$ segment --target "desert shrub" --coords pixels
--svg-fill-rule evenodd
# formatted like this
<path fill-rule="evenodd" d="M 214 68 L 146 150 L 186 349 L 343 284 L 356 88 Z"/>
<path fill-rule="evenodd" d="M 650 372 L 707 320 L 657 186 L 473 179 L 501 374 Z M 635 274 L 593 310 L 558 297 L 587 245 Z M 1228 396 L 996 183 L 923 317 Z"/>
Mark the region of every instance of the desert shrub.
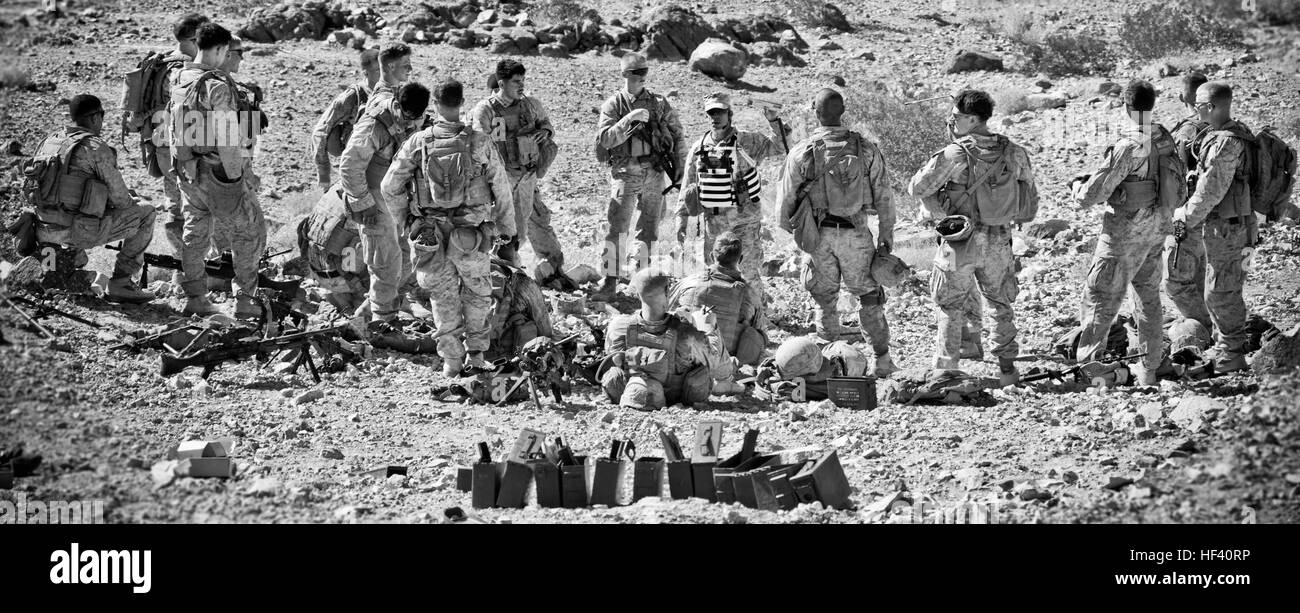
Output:
<path fill-rule="evenodd" d="M 573 0 L 540 0 L 532 4 L 528 12 L 531 18 L 538 23 L 550 25 L 565 23 L 574 23 L 580 20 L 589 9 L 587 6 Z"/>
<path fill-rule="evenodd" d="M 951 104 L 940 101 L 911 104 L 887 91 L 851 89 L 844 91 L 846 111 L 842 119 L 844 125 L 865 134 L 878 144 L 884 157 L 894 191 L 895 205 L 900 214 L 915 209 L 918 203 L 905 194 L 905 187 L 915 172 L 924 165 L 932 154 L 951 142 L 946 127 L 946 116 Z"/>
<path fill-rule="evenodd" d="M 29 74 L 24 70 L 13 67 L 0 68 L 0 88 L 10 88 L 19 89 L 26 88 L 31 82 Z"/>
<path fill-rule="evenodd" d="M 1249 8 L 1253 2 L 1256 17 L 1260 20 L 1272 25 L 1300 25 L 1300 0 L 1245 0 L 1243 6 Z"/>
<path fill-rule="evenodd" d="M 852 27 L 842 11 L 834 5 L 822 0 L 791 0 L 786 3 L 790 16 L 795 20 L 810 26 L 819 27 L 825 27 L 842 31 L 851 31 Z"/>
<path fill-rule="evenodd" d="M 1103 39 L 1087 31 L 1057 30 L 1044 34 L 1035 26 L 1030 26 L 1019 36 L 1017 44 L 1026 57 L 1028 71 L 1060 75 L 1083 75 L 1107 73 L 1115 67 L 1116 56 L 1110 45 Z"/>
<path fill-rule="evenodd" d="M 990 92 L 994 102 L 994 113 L 1007 116 L 1014 115 L 1028 109 L 1028 105 L 1026 97 L 1029 91 L 1024 89 L 1015 88 L 1006 90 L 998 90 Z"/>
<path fill-rule="evenodd" d="M 1119 36 L 1126 54 L 1137 59 L 1153 59 L 1172 53 L 1212 46 L 1236 46 L 1242 42 L 1242 33 L 1235 25 L 1236 20 L 1228 13 L 1207 5 L 1187 4 L 1169 5 L 1158 4 L 1148 6 L 1126 15 L 1119 30 Z"/>

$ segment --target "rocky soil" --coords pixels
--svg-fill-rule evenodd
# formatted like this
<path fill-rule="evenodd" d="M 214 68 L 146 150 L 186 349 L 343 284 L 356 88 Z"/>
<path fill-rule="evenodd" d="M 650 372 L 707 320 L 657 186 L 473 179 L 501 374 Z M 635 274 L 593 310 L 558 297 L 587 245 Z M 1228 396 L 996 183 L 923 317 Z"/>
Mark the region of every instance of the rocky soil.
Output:
<path fill-rule="evenodd" d="M 447 506 L 469 507 L 469 495 L 454 488 L 454 466 L 474 460 L 474 443 L 487 440 L 499 457 L 523 426 L 565 436 L 579 453 L 600 453 L 612 438 L 632 438 L 646 455 L 658 454 L 657 430 L 669 426 L 685 439 L 699 420 L 726 421 L 724 452 L 735 451 L 745 429 L 759 428 L 759 449 L 819 445 L 838 448 L 859 510 L 832 511 L 810 506 L 779 514 L 694 501 L 650 501 L 606 510 L 480 510 L 478 517 L 497 522 L 889 522 L 880 505 L 901 489 L 930 508 L 951 509 L 968 502 L 996 503 L 998 522 L 1293 522 L 1300 519 L 1299 373 L 1236 376 L 1106 392 L 1049 384 L 995 391 L 986 406 L 883 406 L 872 412 L 849 412 L 824 403 L 802 405 L 717 398 L 706 407 L 641 413 L 608 405 L 591 387 L 579 387 L 566 405 L 492 407 L 434 401 L 430 389 L 443 383 L 434 358 L 378 350 L 354 371 L 329 376 L 320 384 L 243 364 L 225 366 L 203 384 L 193 372 L 167 379 L 157 375 L 158 355 L 108 351 L 113 339 L 175 318 L 178 301 L 131 308 L 77 296 L 60 306 L 104 324 L 101 332 L 57 319 L 44 321 L 63 338 L 53 348 L 8 309 L 0 307 L 0 330 L 12 344 L 0 346 L 0 447 L 21 443 L 46 459 L 36 475 L 19 479 L 16 489 L 37 500 L 104 499 L 112 522 L 438 522 Z M 850 92 L 884 91 L 915 99 L 972 86 L 994 91 L 1002 108 L 992 126 L 1029 147 L 1044 199 L 1040 217 L 1062 219 L 1067 229 L 1049 240 L 1019 235 L 1021 290 L 1017 316 L 1024 355 L 1050 352 L 1050 341 L 1077 323 L 1077 296 L 1102 213 L 1067 204 L 1065 183 L 1099 156 L 1116 115 L 1106 84 L 1146 75 L 1163 90 L 1156 113 L 1168 126 L 1184 113 L 1176 99 L 1180 79 L 1159 69 L 1212 65 L 1239 90 L 1238 114 L 1251 126 L 1273 124 L 1294 145 L 1300 145 L 1295 98 L 1300 37 L 1294 26 L 1247 29 L 1248 48 L 1215 48 L 1152 62 L 1121 62 L 1111 73 L 1082 77 L 1024 73 L 1014 46 L 983 23 L 1023 11 L 1059 26 L 1115 29 L 1124 11 L 1146 4 L 1132 0 L 1096 3 L 957 1 L 840 2 L 853 31 L 812 27 L 783 11 L 784 3 L 720 0 L 684 6 L 751 59 L 738 81 L 715 80 L 689 68 L 687 56 L 652 62 L 650 88 L 668 94 L 691 136 L 708 129 L 699 102 L 709 91 L 731 91 L 740 127 L 763 128 L 758 102 L 780 102 L 800 135 L 808 126 L 808 93 L 834 82 Z M 555 43 L 542 43 L 537 32 L 558 26 L 535 17 L 537 45 L 576 42 L 554 57 L 497 41 L 527 39 L 509 19 L 535 7 L 481 2 L 470 28 L 421 23 L 427 42 L 413 41 L 417 81 L 461 78 L 473 99 L 485 94 L 485 76 L 503 53 L 524 53 L 530 92 L 547 103 L 562 152 L 541 188 L 571 263 L 596 264 L 608 183 L 589 154 L 598 105 L 619 86 L 616 53 L 634 44 L 650 45 L 663 5 L 617 0 L 596 6 L 602 23 L 584 39 L 581 20 L 560 20 Z M 168 47 L 176 3 L 142 0 L 123 13 L 120 3 L 81 0 L 55 21 L 24 13 L 38 3 L 24 0 L 0 7 L 0 74 L 0 210 L 8 223 L 20 208 L 17 167 L 63 119 L 58 101 L 84 91 L 99 95 L 116 118 L 121 77 L 148 50 Z M 304 37 L 252 43 L 240 77 L 262 83 L 271 120 L 257 164 L 273 246 L 289 245 L 292 225 L 317 199 L 308 133 L 325 101 L 356 78 L 354 39 L 372 44 L 407 37 L 417 2 L 375 2 L 335 14 L 350 37 L 323 26 Z M 909 198 L 900 197 L 899 251 L 919 269 L 915 279 L 891 291 L 887 308 L 897 360 L 903 367 L 924 367 L 933 346 L 934 318 L 927 299 L 929 244 Z M 1246 287 L 1250 309 L 1285 331 L 1300 322 L 1300 229 L 1288 223 L 1266 230 Z M 812 329 L 812 303 L 798 282 L 790 238 L 769 223 L 774 342 Z M 155 481 L 149 470 L 179 440 L 228 437 L 237 439 L 237 478 Z M 127 180 L 148 203 L 164 204 L 161 186 L 141 169 L 131 138 L 118 154 Z M 750 41 L 723 26 L 730 19 L 750 25 L 764 11 L 794 27 L 802 46 L 780 33 Z M 231 27 L 245 27 L 258 2 L 202 1 L 196 7 Z M 959 50 L 980 50 L 1006 59 L 1006 71 L 947 73 Z M 358 473 L 387 463 L 409 466 L 407 478 L 374 479 Z M 112 257 L 92 251 L 92 267 L 107 271 Z M 973 374 L 991 375 L 993 363 L 975 363 Z M 777 176 L 774 161 L 761 169 L 768 182 Z M 295 401 L 313 389 L 322 392 L 316 400 Z"/>

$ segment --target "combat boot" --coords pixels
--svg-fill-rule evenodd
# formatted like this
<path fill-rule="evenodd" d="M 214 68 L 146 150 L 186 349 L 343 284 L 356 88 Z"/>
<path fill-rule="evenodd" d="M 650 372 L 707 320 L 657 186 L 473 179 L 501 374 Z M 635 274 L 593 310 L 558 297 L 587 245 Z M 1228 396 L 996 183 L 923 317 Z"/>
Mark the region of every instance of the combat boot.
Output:
<path fill-rule="evenodd" d="M 1139 362 L 1132 365 L 1131 370 L 1134 385 L 1141 386 L 1153 386 L 1157 384 L 1157 371 L 1149 369 Z"/>
<path fill-rule="evenodd" d="M 1208 357 L 1213 360 L 1213 370 L 1215 374 L 1225 374 L 1249 369 L 1249 365 L 1244 354 L 1223 350 L 1225 351 L 1215 351 L 1213 355 Z"/>
<path fill-rule="evenodd" d="M 427 304 L 427 300 L 413 294 L 409 293 L 401 310 L 409 312 L 413 317 L 432 321 L 434 318 L 434 314 Z"/>
<path fill-rule="evenodd" d="M 463 369 L 464 363 L 462 358 L 444 358 L 442 372 L 443 376 L 450 378 L 455 378 L 460 377 Z"/>
<path fill-rule="evenodd" d="M 613 300 L 616 293 L 618 282 L 618 278 L 614 276 L 607 276 L 598 290 L 591 295 L 591 300 L 602 302 L 609 302 Z"/>
<path fill-rule="evenodd" d="M 464 363 L 464 368 L 470 370 L 478 372 L 485 372 L 491 370 L 491 364 L 486 360 L 483 352 L 472 352 L 468 354 L 468 360 Z"/>
<path fill-rule="evenodd" d="M 999 358 L 999 366 L 1000 370 L 999 379 L 999 387 L 1007 387 L 1019 383 L 1019 373 L 1015 366 L 1014 359 L 1008 358 Z"/>
<path fill-rule="evenodd" d="M 711 395 L 727 396 L 740 395 L 746 393 L 746 387 L 736 382 L 732 379 L 717 380 L 713 385 L 711 391 Z"/>
<path fill-rule="evenodd" d="M 117 302 L 140 304 L 152 301 L 156 297 L 152 293 L 141 289 L 128 277 L 121 277 L 110 280 L 107 287 L 106 297 L 110 300 Z"/>
<path fill-rule="evenodd" d="M 205 295 L 197 295 L 188 297 L 187 301 L 182 311 L 184 315 L 196 315 L 205 316 L 219 313 L 219 309 L 209 301 Z"/>
<path fill-rule="evenodd" d="M 886 378 L 900 369 L 893 363 L 890 353 L 885 353 L 880 355 L 876 356 L 874 371 L 874 375 L 879 378 Z"/>
<path fill-rule="evenodd" d="M 262 315 L 263 310 L 261 304 L 251 296 L 242 292 L 238 292 L 236 299 L 235 317 L 239 319 L 259 319 Z"/>

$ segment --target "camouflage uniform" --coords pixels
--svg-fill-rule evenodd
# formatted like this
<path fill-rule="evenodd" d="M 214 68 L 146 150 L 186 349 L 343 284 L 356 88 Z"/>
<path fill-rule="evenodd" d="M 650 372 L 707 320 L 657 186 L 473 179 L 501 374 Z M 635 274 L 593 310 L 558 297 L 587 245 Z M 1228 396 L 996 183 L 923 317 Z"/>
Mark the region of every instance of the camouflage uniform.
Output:
<path fill-rule="evenodd" d="M 867 167 L 866 183 L 875 202 L 863 202 L 863 207 L 849 219 L 819 219 L 820 240 L 816 249 L 806 257 L 801 279 L 819 307 L 820 315 L 819 335 L 829 340 L 837 340 L 844 332 L 837 310 L 841 282 L 859 301 L 860 332 L 869 340 L 876 356 L 888 354 L 890 334 L 883 307 L 886 299 L 884 288 L 878 285 L 870 273 L 877 243 L 868 226 L 870 211 L 874 210 L 878 216 L 880 240 L 891 244 L 896 217 L 892 202 L 892 192 L 883 157 L 876 145 L 864 137 L 860 140 L 862 158 Z M 844 142 L 851 137 L 849 129 L 840 126 L 821 126 L 789 151 L 776 196 L 782 229 L 792 230 L 790 221 L 797 205 L 797 191 L 803 182 L 828 180 L 818 176 L 824 161 L 812 162 L 814 147 L 817 141 Z M 822 191 L 814 188 L 808 193 L 820 209 L 828 205 L 817 201 Z"/>
<path fill-rule="evenodd" d="M 212 242 L 213 230 L 230 238 L 235 271 L 234 284 L 243 294 L 252 295 L 257 287 L 258 267 L 265 251 L 266 237 L 265 220 L 252 192 L 256 177 L 244 172 L 249 159 L 243 136 L 237 121 L 222 127 L 220 118 L 237 117 L 238 106 L 233 82 L 225 72 L 197 63 L 188 63 L 177 77 L 171 93 L 173 117 L 180 121 L 185 117 L 187 92 L 196 86 L 203 90 L 196 93 L 207 119 L 204 142 L 198 144 L 184 143 L 184 126 L 173 124 L 172 145 L 173 165 L 179 177 L 185 219 L 182 258 L 184 277 L 183 288 L 187 296 L 201 296 L 207 293 L 206 258 Z M 209 70 L 215 74 L 197 85 L 200 78 Z"/>
<path fill-rule="evenodd" d="M 746 352 L 761 357 L 766 339 L 761 321 L 761 311 L 754 302 L 747 283 L 739 270 L 714 264 L 705 271 L 684 278 L 671 289 L 668 310 L 676 310 L 679 306 L 694 309 L 702 308 L 715 314 L 717 329 L 722 341 L 725 357 L 737 357 L 742 335 L 748 327 L 758 331 L 758 337 L 749 336 L 748 343 L 758 342 L 758 347 L 746 347 Z M 722 359 L 715 364 L 711 374 L 716 381 L 729 380 L 734 376 L 732 360 Z M 757 360 L 749 360 L 749 364 L 757 364 Z"/>
<path fill-rule="evenodd" d="M 616 364 L 601 374 L 602 387 L 611 400 L 638 410 L 656 410 L 675 403 L 691 404 L 706 400 L 712 388 L 710 373 L 717 363 L 725 359 L 720 335 L 715 331 L 707 334 L 698 330 L 690 323 L 672 314 L 659 321 L 646 321 L 639 312 L 629 315 L 621 315 L 611 320 L 606 331 L 606 352 Z"/>
<path fill-rule="evenodd" d="M 71 213 L 61 207 L 57 209 L 42 207 L 37 209 L 38 221 L 36 234 L 38 241 L 66 245 L 74 249 L 85 250 L 121 240 L 123 244 L 116 257 L 112 278 L 134 278 L 143 265 L 143 255 L 153 236 L 156 211 L 151 206 L 137 204 L 125 184 L 117 165 L 116 151 L 100 136 L 90 135 L 81 127 L 70 127 L 65 129 L 65 137 L 78 137 L 83 139 L 71 155 L 68 166 L 65 170 L 68 174 L 103 182 L 108 188 L 106 207 L 101 218 Z"/>
<path fill-rule="evenodd" d="M 919 198 L 935 217 L 941 217 L 955 213 L 970 216 L 975 224 L 971 237 L 959 245 L 942 244 L 936 254 L 935 269 L 931 277 L 931 292 L 938 315 L 937 345 L 934 367 L 939 368 L 956 368 L 961 354 L 963 330 L 969 319 L 970 292 L 977 286 L 985 301 L 994 309 L 993 354 L 1001 360 L 1016 358 L 1019 353 L 1013 307 L 1018 291 L 1012 248 L 1011 219 L 1006 214 L 990 219 L 980 218 L 973 197 L 957 211 L 943 194 L 966 190 L 962 180 L 968 180 L 967 148 L 984 163 L 994 162 L 1003 152 L 1009 155 L 1017 173 L 1016 182 L 1025 183 L 1036 192 L 1033 174 L 1028 156 L 1023 148 L 998 135 L 967 135 L 938 152 L 912 177 L 908 187 L 909 193 Z M 990 203 L 995 208 L 1004 203 Z"/>
<path fill-rule="evenodd" d="M 426 174 L 425 147 L 432 147 L 435 139 L 465 128 L 465 124 L 438 119 L 434 125 L 416 133 L 403 143 L 382 182 L 383 198 L 389 203 L 394 215 L 408 211 L 419 216 L 416 225 L 435 227 L 440 237 L 436 248 L 407 244 L 415 253 L 414 269 L 419 286 L 430 291 L 434 304 L 435 323 L 439 330 L 451 330 L 463 327 L 463 332 L 446 334 L 438 339 L 438 354 L 447 359 L 460 359 L 467 353 L 485 352 L 489 347 L 488 319 L 492 310 L 490 250 L 497 235 L 514 235 L 516 230 L 510 180 L 501 159 L 485 133 L 473 131 L 470 136 L 471 168 L 466 169 L 465 202 L 457 205 L 434 202 L 432 208 L 419 209 L 418 203 L 412 207 L 407 185 L 418 171 Z M 461 234 L 476 234 L 477 249 L 463 245 Z"/>
<path fill-rule="evenodd" d="M 240 115 L 244 165 L 243 175 L 248 187 L 248 196 L 255 211 L 255 223 L 265 225 L 264 211 L 260 205 L 259 195 L 261 182 L 254 169 L 254 155 L 257 150 L 258 139 L 262 130 L 260 107 L 255 115 L 251 111 L 247 117 Z M 260 104 L 262 93 L 258 84 L 235 81 L 237 94 L 241 97 L 247 107 L 256 101 Z M 232 249 L 233 239 L 228 228 L 219 226 L 214 228 L 212 240 L 216 253 Z M 246 121 L 259 121 L 257 126 L 244 123 Z"/>
<path fill-rule="evenodd" d="M 1255 138 L 1242 123 L 1231 120 L 1217 130 L 1211 129 L 1201 140 L 1197 149 L 1197 188 L 1185 205 L 1175 212 L 1174 220 L 1185 220 L 1189 238 L 1200 235 L 1206 253 L 1205 300 L 1214 329 L 1217 347 L 1226 354 L 1237 355 L 1244 353 L 1248 334 L 1246 328 L 1247 309 L 1242 295 L 1246 272 L 1242 267 L 1244 251 L 1250 244 L 1249 236 L 1253 211 L 1250 200 L 1248 158 L 1245 141 Z"/>
<path fill-rule="evenodd" d="M 501 259 L 493 258 L 491 264 L 493 310 L 488 325 L 490 340 L 488 359 L 515 355 L 528 341 L 538 337 L 552 337 L 554 330 L 551 322 L 549 306 L 540 286 L 521 269 L 515 267 Z"/>
<path fill-rule="evenodd" d="M 536 170 L 525 161 L 516 139 L 540 131 L 547 131 L 549 140 L 554 137 L 554 129 L 545 108 L 537 98 L 528 96 L 511 103 L 500 92 L 479 102 L 471 112 L 474 129 L 488 135 L 496 147 L 510 177 L 515 208 L 515 226 L 519 234 L 519 248 L 530 241 L 539 264 L 547 261 L 554 270 L 561 270 L 564 262 L 563 250 L 551 225 L 551 212 L 541 200 L 537 198 L 539 180 Z M 513 129 L 510 124 L 518 121 Z"/>
<path fill-rule="evenodd" d="M 683 167 L 686 144 L 677 113 L 663 96 L 644 90 L 635 97 L 621 89 L 602 104 L 598 126 L 598 142 L 608 151 L 611 177 L 611 194 L 607 209 L 608 230 L 605 237 L 604 274 L 608 277 L 618 276 L 625 254 L 619 253 L 620 240 L 628 232 L 633 212 L 639 211 L 632 250 L 627 256 L 647 262 L 654 242 L 658 240 L 658 224 L 664 212 L 663 191 L 666 186 L 664 172 L 654 169 L 651 157 L 651 124 L 646 124 L 638 135 L 628 135 L 629 124 L 623 120 L 634 109 L 649 108 L 652 123 L 656 122 L 671 135 L 674 150 L 666 154 L 677 164 L 678 177 L 669 177 L 673 183 L 679 182 Z"/>
<path fill-rule="evenodd" d="M 1184 318 L 1197 320 L 1209 330 L 1213 326 L 1205 299 L 1205 281 L 1206 263 L 1205 244 L 1199 234 L 1190 233 L 1181 243 L 1167 241 L 1165 264 L 1166 271 L 1165 290 L 1176 308 Z M 1203 136 L 1207 125 L 1194 115 L 1180 122 L 1172 132 L 1179 153 L 1190 171 L 1197 168 L 1196 154 L 1199 138 Z M 1174 268 L 1173 250 L 1179 251 L 1177 261 L 1178 267 Z"/>
<path fill-rule="evenodd" d="M 347 215 L 341 188 L 335 187 L 324 194 L 311 214 L 300 222 L 298 233 L 300 251 L 312 277 L 326 293 L 326 299 L 344 314 L 352 315 L 365 300 L 369 287 L 369 275 L 364 265 L 365 257 L 359 233 L 352 228 Z"/>
<path fill-rule="evenodd" d="M 170 219 L 164 226 L 165 237 L 173 249 L 173 253 L 179 257 L 183 252 L 183 245 L 182 236 L 184 224 L 184 216 L 182 210 L 182 200 L 179 180 L 173 168 L 159 168 L 163 171 L 161 179 L 164 195 L 168 205 L 167 209 Z M 173 50 L 163 58 L 163 62 L 176 62 L 189 63 L 193 61 L 192 57 L 177 50 Z M 178 67 L 168 71 L 167 82 L 169 86 L 174 86 L 182 68 Z M 156 154 L 160 160 L 164 158 L 170 159 L 171 154 L 167 147 L 158 146 Z M 165 129 L 160 126 L 154 129 Z"/>
<path fill-rule="evenodd" d="M 698 203 L 699 175 L 697 160 L 702 149 L 712 148 L 734 136 L 736 146 L 744 155 L 733 153 L 734 164 L 732 172 L 739 174 L 755 166 L 767 157 L 787 154 L 779 136 L 775 139 L 756 132 L 729 128 L 722 141 L 718 141 L 711 130 L 689 148 L 686 158 L 682 191 L 676 216 L 685 217 L 703 214 L 705 218 L 705 234 L 703 249 L 706 262 L 712 264 L 712 249 L 715 238 L 726 231 L 736 233 L 741 242 L 743 258 L 740 264 L 740 270 L 748 284 L 752 302 L 762 310 L 763 303 L 763 284 L 760 268 L 763 261 L 762 226 L 762 207 L 760 202 L 744 202 L 749 198 L 743 197 L 741 206 L 726 208 L 703 208 Z M 772 122 L 773 133 L 779 134 L 780 127 L 777 122 Z"/>
<path fill-rule="evenodd" d="M 346 146 L 348 138 L 360 114 L 367 106 L 366 102 L 372 95 L 370 86 L 363 81 L 351 85 L 332 100 L 328 108 L 324 111 L 313 129 L 312 138 L 314 145 L 314 161 L 316 165 L 318 182 L 325 184 L 331 184 L 331 172 L 336 156 L 341 156 L 341 152 L 332 155 L 329 149 L 330 134 L 340 125 L 344 126 L 339 147 Z"/>
<path fill-rule="evenodd" d="M 381 191 L 381 183 L 402 144 L 421 127 L 420 122 L 403 119 L 391 89 L 383 90 L 377 87 L 370 99 L 367 108 L 355 125 L 340 162 L 341 184 L 347 197 L 345 202 L 350 212 L 355 213 L 373 207 L 377 208 L 377 219 L 362 228 L 362 242 L 370 277 L 370 300 L 373 316 L 381 319 L 393 317 L 399 308 L 399 293 L 409 290 L 414 281 L 409 243 L 403 235 L 408 212 L 405 206 L 398 206 L 388 202 Z"/>
<path fill-rule="evenodd" d="M 1087 207 L 1107 201 L 1108 207 L 1103 216 L 1102 229 L 1087 276 L 1081 309 L 1081 328 L 1077 356 L 1080 361 L 1098 359 L 1105 350 L 1110 329 L 1131 285 L 1135 302 L 1134 315 L 1145 367 L 1154 373 L 1162 361 L 1163 315 L 1159 292 L 1161 257 L 1165 235 L 1169 232 L 1171 210 L 1160 205 L 1158 184 L 1151 186 L 1159 171 L 1156 155 L 1163 151 L 1176 156 L 1173 140 L 1161 125 L 1155 124 L 1145 130 L 1132 124 L 1074 196 L 1078 204 Z"/>

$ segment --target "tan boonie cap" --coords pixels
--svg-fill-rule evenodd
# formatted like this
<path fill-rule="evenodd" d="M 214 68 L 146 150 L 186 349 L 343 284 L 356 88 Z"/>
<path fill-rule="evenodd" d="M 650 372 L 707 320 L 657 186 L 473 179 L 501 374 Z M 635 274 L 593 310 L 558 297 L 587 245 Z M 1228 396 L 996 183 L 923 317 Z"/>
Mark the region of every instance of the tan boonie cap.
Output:
<path fill-rule="evenodd" d="M 705 112 L 716 109 L 731 110 L 731 100 L 728 94 L 720 92 L 714 92 L 705 97 Z"/>
<path fill-rule="evenodd" d="M 649 69 L 648 63 L 645 57 L 638 53 L 627 53 L 621 57 L 620 61 L 621 71 L 625 73 L 632 70 Z"/>

